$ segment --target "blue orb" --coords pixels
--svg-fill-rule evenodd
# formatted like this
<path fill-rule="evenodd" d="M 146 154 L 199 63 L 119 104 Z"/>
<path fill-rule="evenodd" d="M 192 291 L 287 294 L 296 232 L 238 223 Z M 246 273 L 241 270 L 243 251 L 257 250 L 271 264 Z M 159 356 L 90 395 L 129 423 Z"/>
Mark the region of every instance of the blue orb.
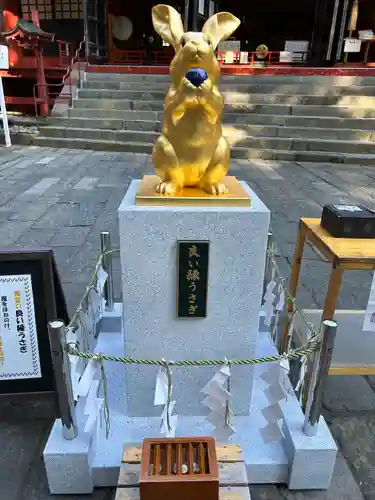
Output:
<path fill-rule="evenodd" d="M 186 73 L 186 77 L 193 85 L 197 87 L 199 86 L 207 80 L 208 76 L 206 72 L 206 71 L 201 68 L 197 67 L 198 68 L 192 68 Z"/>

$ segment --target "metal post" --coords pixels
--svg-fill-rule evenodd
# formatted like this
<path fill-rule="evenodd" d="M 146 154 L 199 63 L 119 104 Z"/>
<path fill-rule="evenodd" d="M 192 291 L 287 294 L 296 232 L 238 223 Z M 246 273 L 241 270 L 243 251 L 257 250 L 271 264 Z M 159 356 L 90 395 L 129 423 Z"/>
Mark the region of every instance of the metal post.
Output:
<path fill-rule="evenodd" d="M 331 59 L 332 51 L 334 36 L 335 36 L 337 19 L 339 4 L 339 0 L 335 0 L 334 11 L 333 13 L 331 26 L 329 40 L 327 52 L 326 56 L 326 60 L 330 60 Z"/>
<path fill-rule="evenodd" d="M 65 326 L 63 321 L 57 320 L 48 323 L 48 327 L 52 356 L 59 411 L 62 424 L 63 435 L 64 439 L 71 440 L 77 437 L 78 433 L 75 411 L 75 404 L 73 394 L 71 378 L 69 357 L 65 349 L 66 344 L 65 331 Z"/>
<path fill-rule="evenodd" d="M 265 268 L 263 284 L 263 290 L 261 304 L 264 305 L 264 300 L 267 286 L 271 271 L 272 265 L 272 263 L 271 258 L 269 254 L 273 255 L 274 254 L 274 250 L 273 235 L 271 231 L 268 232 L 267 247 L 267 251 L 266 255 Z"/>
<path fill-rule="evenodd" d="M 339 36 L 338 40 L 336 56 L 336 60 L 340 60 L 341 56 L 343 43 L 344 39 L 345 29 L 347 18 L 348 4 L 349 6 L 349 0 L 344 0 L 344 4 L 343 6 L 341 22 Z"/>
<path fill-rule="evenodd" d="M 103 255 L 103 269 L 107 272 L 108 276 L 105 286 L 104 291 L 107 304 L 107 310 L 112 311 L 114 307 L 114 294 L 113 275 L 112 258 L 112 254 L 107 252 L 111 251 L 110 231 L 101 231 L 101 251 Z"/>
<path fill-rule="evenodd" d="M 327 380 L 334 344 L 337 328 L 337 322 L 330 320 L 325 320 L 323 323 L 323 336 L 320 349 L 315 353 L 312 371 L 310 379 L 309 395 L 307 401 L 303 431 L 306 435 L 312 437 L 316 435 L 322 408 L 325 385 Z"/>

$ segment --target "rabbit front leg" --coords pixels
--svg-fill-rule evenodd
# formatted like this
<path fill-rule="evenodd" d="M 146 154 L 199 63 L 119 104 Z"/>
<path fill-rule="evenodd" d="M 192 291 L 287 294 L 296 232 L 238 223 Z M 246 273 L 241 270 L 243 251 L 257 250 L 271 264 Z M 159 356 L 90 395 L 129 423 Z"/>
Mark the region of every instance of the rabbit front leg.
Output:
<path fill-rule="evenodd" d="M 203 105 L 207 116 L 209 120 L 212 124 L 216 124 L 219 120 L 222 114 L 224 107 L 224 100 L 217 87 L 213 86 L 212 82 L 208 78 L 199 88 L 199 100 Z"/>
<path fill-rule="evenodd" d="M 184 173 L 183 168 L 180 167 L 179 162 L 173 147 L 166 137 L 162 135 L 156 141 L 153 148 L 152 157 L 156 173 L 163 180 L 157 187 L 157 192 L 164 195 L 172 195 L 182 189 L 184 184 Z"/>
<path fill-rule="evenodd" d="M 228 191 L 226 186 L 221 181 L 226 175 L 229 169 L 230 157 L 230 149 L 229 144 L 226 138 L 222 136 L 219 140 L 217 147 L 204 175 L 201 179 L 197 187 L 201 188 L 210 194 L 217 195 L 226 194 Z"/>

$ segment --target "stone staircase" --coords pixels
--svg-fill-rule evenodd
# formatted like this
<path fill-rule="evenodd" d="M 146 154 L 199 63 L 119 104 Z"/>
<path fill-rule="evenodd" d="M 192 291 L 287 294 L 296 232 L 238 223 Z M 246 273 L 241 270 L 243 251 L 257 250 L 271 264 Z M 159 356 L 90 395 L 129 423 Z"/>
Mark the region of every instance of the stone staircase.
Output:
<path fill-rule="evenodd" d="M 240 76 L 223 76 L 220 88 L 225 98 L 224 132 L 231 144 L 232 158 L 347 163 L 367 165 L 375 164 L 375 77 L 344 76 L 246 75 Z M 151 153 L 152 146 L 161 129 L 163 100 L 169 81 L 169 75 L 140 75 L 120 73 L 86 73 L 84 85 L 66 116 L 50 119 L 48 125 L 40 127 L 40 134 L 33 142 L 40 146 Z"/>

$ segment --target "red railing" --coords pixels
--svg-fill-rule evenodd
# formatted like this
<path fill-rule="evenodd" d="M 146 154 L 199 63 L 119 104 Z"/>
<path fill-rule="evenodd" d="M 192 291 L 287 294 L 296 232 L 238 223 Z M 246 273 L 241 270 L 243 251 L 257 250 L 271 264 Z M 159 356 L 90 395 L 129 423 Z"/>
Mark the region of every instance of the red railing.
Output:
<path fill-rule="evenodd" d="M 124 64 L 131 65 L 169 65 L 173 57 L 173 52 L 166 50 L 149 51 L 143 50 L 121 50 L 115 49 L 110 51 L 110 61 L 114 63 Z"/>
<path fill-rule="evenodd" d="M 43 86 L 47 88 L 48 96 L 48 105 L 50 106 L 59 101 L 68 101 L 68 105 L 72 107 L 73 95 L 73 87 L 79 88 L 82 80 L 81 75 L 82 65 L 83 67 L 83 73 L 87 63 L 80 60 L 80 55 L 85 43 L 84 39 L 80 43 L 71 60 L 62 79 L 61 83 L 53 84 L 46 84 Z M 46 101 L 39 97 L 39 91 L 42 86 L 41 84 L 35 83 L 33 89 L 33 99 L 36 117 L 38 114 L 38 105 L 42 104 Z M 78 70 L 77 78 L 73 81 L 72 75 L 73 69 Z M 66 44 L 68 47 L 73 45 L 62 41 L 61 44 Z M 51 89 L 57 88 L 55 92 Z"/>
<path fill-rule="evenodd" d="M 56 40 L 58 46 L 59 62 L 60 66 L 69 66 L 70 62 L 71 62 L 74 50 L 73 49 L 73 43 L 71 42 L 64 41 L 60 40 Z"/>
<path fill-rule="evenodd" d="M 256 51 L 241 51 L 236 52 L 217 52 L 217 58 L 221 65 L 229 64 L 242 65 L 254 65 L 262 63 L 269 65 L 284 65 L 282 64 L 290 65 L 292 64 L 301 65 L 305 64 L 307 55 L 305 52 L 297 52 L 273 51 L 268 51 L 261 54 Z M 286 57 L 288 53 L 289 57 Z"/>
<path fill-rule="evenodd" d="M 262 54 L 255 51 L 242 51 L 240 52 L 217 52 L 217 58 L 221 65 L 231 64 L 240 65 L 255 65 L 261 63 L 268 65 L 304 65 L 306 58 L 306 53 L 296 53 L 295 51 L 287 61 L 285 52 L 279 51 L 269 51 Z M 115 49 L 110 52 L 110 59 L 111 63 L 131 65 L 169 65 L 173 57 L 173 52 L 169 50 L 145 51 L 147 50 L 121 50 Z"/>

